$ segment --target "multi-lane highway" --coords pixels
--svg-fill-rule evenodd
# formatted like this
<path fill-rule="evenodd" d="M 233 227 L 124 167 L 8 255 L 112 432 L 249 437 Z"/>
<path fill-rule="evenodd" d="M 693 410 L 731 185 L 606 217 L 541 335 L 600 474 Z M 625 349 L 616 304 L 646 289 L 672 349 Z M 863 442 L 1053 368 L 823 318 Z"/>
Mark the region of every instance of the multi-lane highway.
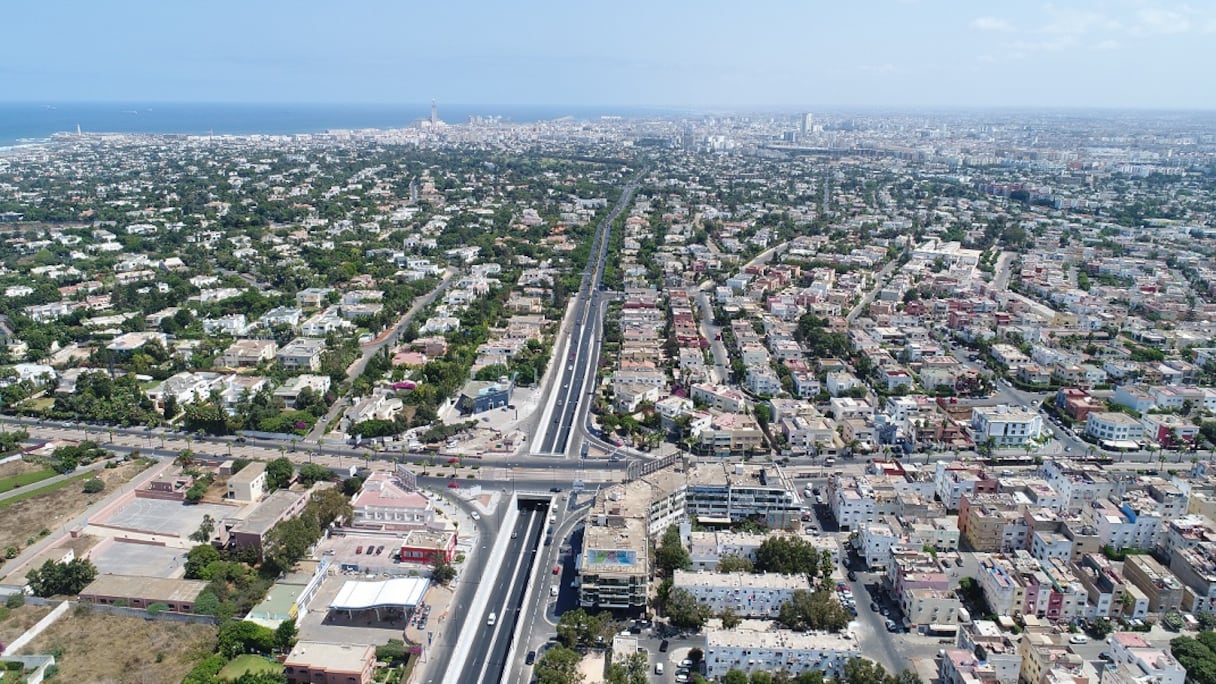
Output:
<path fill-rule="evenodd" d="M 593 385 L 598 360 L 604 309 L 607 301 L 601 289 L 602 280 L 612 224 L 631 202 L 638 186 L 637 180 L 632 180 L 626 185 L 613 209 L 600 222 L 588 266 L 584 271 L 582 284 L 574 304 L 574 319 L 568 331 L 564 355 L 555 359 L 557 374 L 548 396 L 550 401 L 543 412 L 536 432 L 541 436 L 533 442 L 533 452 L 537 454 L 550 454 L 571 455 L 572 437 L 579 434 L 580 408 L 585 408 L 588 385 Z"/>
<path fill-rule="evenodd" d="M 502 514 L 495 515 L 489 524 L 498 535 L 511 535 L 503 556 L 504 562 L 497 568 L 465 569 L 454 602 L 465 609 L 451 613 L 455 621 L 447 626 L 445 642 L 430 654 L 436 665 L 428 671 L 426 681 L 433 682 L 481 683 L 505 681 L 503 674 L 507 667 L 524 597 L 546 527 L 549 510 L 547 499 L 522 500 L 515 522 L 507 527 L 502 526 Z M 475 595 L 485 603 L 482 609 L 472 610 Z M 477 553 L 473 557 L 481 556 L 484 564 L 486 553 Z"/>

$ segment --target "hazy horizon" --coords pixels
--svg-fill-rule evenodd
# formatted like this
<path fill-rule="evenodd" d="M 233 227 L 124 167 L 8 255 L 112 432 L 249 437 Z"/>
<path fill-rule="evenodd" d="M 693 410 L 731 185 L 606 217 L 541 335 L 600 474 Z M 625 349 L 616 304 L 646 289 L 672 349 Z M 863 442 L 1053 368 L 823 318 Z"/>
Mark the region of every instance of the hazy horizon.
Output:
<path fill-rule="evenodd" d="M 1216 91 L 1205 87 L 1208 66 L 1216 62 L 1216 7 L 1155 0 L 984 5 L 953 0 L 877 0 L 868 4 L 775 2 L 760 6 L 718 1 L 649 3 L 627 0 L 609 5 L 566 5 L 527 0 L 509 4 L 435 3 L 411 5 L 374 1 L 343 9 L 318 1 L 250 3 L 220 0 L 204 7 L 134 0 L 122 4 L 81 3 L 67 11 L 62 4 L 22 3 L 6 9 L 10 29 L 0 50 L 0 72 L 6 82 L 0 101 L 28 103 L 83 102 L 174 102 L 232 104 L 412 104 L 430 101 L 511 106 L 626 107 L 703 110 L 900 109 L 1112 109 L 1204 111 L 1216 109 Z"/>

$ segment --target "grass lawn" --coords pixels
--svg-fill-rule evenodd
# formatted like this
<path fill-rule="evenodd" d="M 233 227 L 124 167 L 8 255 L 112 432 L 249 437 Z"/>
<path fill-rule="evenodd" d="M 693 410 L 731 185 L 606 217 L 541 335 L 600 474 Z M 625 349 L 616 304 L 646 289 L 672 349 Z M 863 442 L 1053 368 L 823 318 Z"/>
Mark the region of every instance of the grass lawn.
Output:
<path fill-rule="evenodd" d="M 0 492 L 6 492 L 13 489 L 53 477 L 56 473 L 51 469 L 42 469 L 0 479 Z"/>
<path fill-rule="evenodd" d="M 54 492 L 74 484 L 78 484 L 83 480 L 98 476 L 100 473 L 90 471 L 76 475 L 62 481 L 38 488 L 31 488 L 19 494 L 0 501 L 0 510 L 20 502 L 37 496 Z"/>
<path fill-rule="evenodd" d="M 271 673 L 275 674 L 282 673 L 284 669 L 283 665 L 272 661 L 264 657 L 251 654 L 245 654 L 237 657 L 224 666 L 217 675 L 222 679 L 232 681 L 247 673 Z"/>

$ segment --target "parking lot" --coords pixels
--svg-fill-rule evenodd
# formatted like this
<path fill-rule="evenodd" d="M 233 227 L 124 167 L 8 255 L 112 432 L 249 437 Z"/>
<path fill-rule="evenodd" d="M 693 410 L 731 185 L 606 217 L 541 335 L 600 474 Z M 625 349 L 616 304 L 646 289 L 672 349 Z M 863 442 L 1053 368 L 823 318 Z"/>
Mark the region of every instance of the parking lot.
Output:
<path fill-rule="evenodd" d="M 412 570 L 421 570 L 420 566 L 399 563 L 396 559 L 401 547 L 401 538 L 389 535 L 355 534 L 347 533 L 343 536 L 334 536 L 321 542 L 319 552 L 330 557 L 335 568 L 357 571 L 364 574 L 382 575 L 406 575 Z"/>
<path fill-rule="evenodd" d="M 208 515 L 217 522 L 237 512 L 238 507 L 214 504 L 198 504 L 188 505 L 179 502 L 156 499 L 137 498 L 132 499 L 128 504 L 105 519 L 93 520 L 93 523 L 155 534 L 160 534 L 185 538 L 198 529 L 205 515 Z"/>

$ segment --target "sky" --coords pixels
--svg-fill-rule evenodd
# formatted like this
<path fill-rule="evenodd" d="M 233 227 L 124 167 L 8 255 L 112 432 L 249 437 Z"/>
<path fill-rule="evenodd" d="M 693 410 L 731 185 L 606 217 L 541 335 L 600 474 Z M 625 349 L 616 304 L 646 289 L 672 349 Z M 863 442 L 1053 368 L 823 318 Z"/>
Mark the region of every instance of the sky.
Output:
<path fill-rule="evenodd" d="M 447 103 L 521 105 L 588 105 L 811 109 L 815 107 L 1066 107 L 1216 109 L 1216 3 L 1211 0 L 1006 1 L 974 0 L 633 0 L 585 1 L 333 0 L 167 2 L 163 0 L 59 1 L 14 0 L 3 8 L 5 31 L 0 46 L 0 100 L 15 102 L 176 102 L 419 103 L 434 98 Z"/>

